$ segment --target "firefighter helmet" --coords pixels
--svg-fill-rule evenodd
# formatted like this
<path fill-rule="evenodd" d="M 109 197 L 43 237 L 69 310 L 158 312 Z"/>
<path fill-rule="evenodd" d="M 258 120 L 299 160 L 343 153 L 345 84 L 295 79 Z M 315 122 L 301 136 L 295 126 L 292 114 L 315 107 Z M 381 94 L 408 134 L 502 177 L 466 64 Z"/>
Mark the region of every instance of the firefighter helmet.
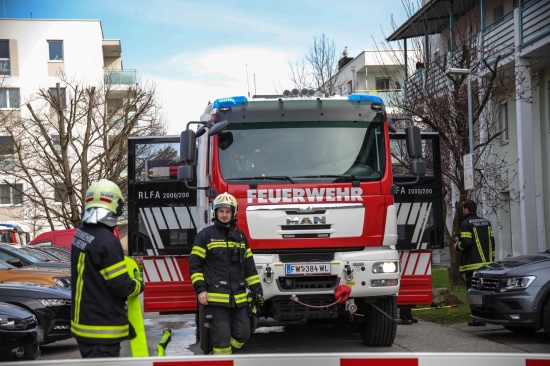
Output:
<path fill-rule="evenodd" d="M 220 208 L 221 207 L 231 208 L 233 212 L 233 219 L 235 219 L 237 214 L 237 210 L 238 206 L 237 201 L 234 196 L 226 192 L 219 195 L 214 199 L 213 206 L 214 214 L 214 218 L 216 218 L 216 209 Z"/>
<path fill-rule="evenodd" d="M 102 179 L 91 184 L 86 193 L 85 208 L 86 211 L 92 208 L 103 208 L 109 210 L 116 216 L 122 216 L 124 205 L 124 200 L 121 189 L 113 182 L 106 179 Z"/>

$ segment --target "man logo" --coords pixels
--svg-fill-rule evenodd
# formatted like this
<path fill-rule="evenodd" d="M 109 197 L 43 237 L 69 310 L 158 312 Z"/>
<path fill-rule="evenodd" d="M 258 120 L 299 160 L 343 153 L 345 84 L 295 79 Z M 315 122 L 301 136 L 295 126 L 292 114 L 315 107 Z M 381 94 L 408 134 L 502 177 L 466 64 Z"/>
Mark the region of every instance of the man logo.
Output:
<path fill-rule="evenodd" d="M 326 224 L 326 218 L 325 216 L 321 216 L 319 217 L 287 217 L 287 225 L 309 225 Z"/>

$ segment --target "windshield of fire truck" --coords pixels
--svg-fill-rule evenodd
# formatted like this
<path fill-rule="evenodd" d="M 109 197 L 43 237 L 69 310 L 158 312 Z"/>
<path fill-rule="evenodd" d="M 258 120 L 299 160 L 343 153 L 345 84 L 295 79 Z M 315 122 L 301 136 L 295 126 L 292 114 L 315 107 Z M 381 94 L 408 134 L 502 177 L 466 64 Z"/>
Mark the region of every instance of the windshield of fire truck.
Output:
<path fill-rule="evenodd" d="M 378 122 L 338 122 L 250 123 L 231 123 L 218 137 L 218 147 L 222 175 L 225 180 L 274 179 L 287 183 L 314 181 L 330 182 L 355 180 L 366 181 L 380 180 L 384 174 L 385 158 L 385 141 L 382 124 Z"/>

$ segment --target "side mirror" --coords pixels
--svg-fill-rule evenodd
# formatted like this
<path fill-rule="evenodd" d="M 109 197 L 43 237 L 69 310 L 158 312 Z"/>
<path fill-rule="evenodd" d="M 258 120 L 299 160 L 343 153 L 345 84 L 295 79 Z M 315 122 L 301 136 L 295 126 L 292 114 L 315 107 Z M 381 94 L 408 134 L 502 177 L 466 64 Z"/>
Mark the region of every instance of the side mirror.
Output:
<path fill-rule="evenodd" d="M 189 182 L 193 180 L 194 177 L 193 168 L 191 165 L 185 165 L 183 166 L 179 166 L 178 168 L 177 175 L 177 179 L 181 181 Z"/>
<path fill-rule="evenodd" d="M 424 161 L 420 160 L 413 160 L 411 163 L 411 169 L 413 174 L 417 176 L 424 176 L 426 173 L 426 164 Z"/>
<path fill-rule="evenodd" d="M 409 125 L 405 130 L 407 147 L 409 158 L 413 159 L 417 159 L 422 158 L 422 150 L 420 130 L 419 128 L 413 125 Z"/>
<path fill-rule="evenodd" d="M 196 136 L 194 131 L 190 130 L 186 130 L 181 132 L 180 141 L 180 161 L 187 164 L 191 164 L 195 162 L 196 144 Z"/>

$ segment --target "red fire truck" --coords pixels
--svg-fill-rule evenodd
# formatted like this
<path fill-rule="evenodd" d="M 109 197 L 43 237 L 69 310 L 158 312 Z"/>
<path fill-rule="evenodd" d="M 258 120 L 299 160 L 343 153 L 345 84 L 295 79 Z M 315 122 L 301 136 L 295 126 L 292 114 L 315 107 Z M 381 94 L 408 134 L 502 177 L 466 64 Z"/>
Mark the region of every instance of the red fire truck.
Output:
<path fill-rule="evenodd" d="M 195 234 L 211 223 L 213 197 L 227 191 L 238 200 L 238 223 L 249 239 L 266 300 L 262 315 L 276 320 L 325 319 L 340 323 L 357 322 L 364 345 L 369 346 L 391 346 L 396 334 L 398 293 L 403 304 L 432 303 L 429 250 L 432 245 L 439 245 L 439 234 L 434 233 L 434 207 L 430 204 L 407 202 L 396 204 L 394 198 L 408 199 L 420 192 L 407 190 L 427 183 L 424 178 L 425 162 L 420 158 L 427 145 L 421 142 L 419 128 L 409 125 L 406 133 L 389 135 L 391 129 L 382 100 L 376 96 L 357 94 L 341 97 L 319 97 L 306 92 L 274 97 L 236 97 L 219 99 L 207 107 L 200 121 L 188 123 L 181 136 L 133 137 L 129 139 L 128 168 L 129 249 L 132 256 L 143 256 L 145 281 L 144 311 L 165 313 L 197 311 L 196 298 L 189 275 L 188 262 Z M 201 343 L 208 335 L 202 317 L 198 315 Z M 392 165 L 401 165 L 399 183 L 393 180 Z M 405 242 L 404 251 L 397 251 L 398 241 Z M 406 280 L 405 273 L 416 280 Z"/>

